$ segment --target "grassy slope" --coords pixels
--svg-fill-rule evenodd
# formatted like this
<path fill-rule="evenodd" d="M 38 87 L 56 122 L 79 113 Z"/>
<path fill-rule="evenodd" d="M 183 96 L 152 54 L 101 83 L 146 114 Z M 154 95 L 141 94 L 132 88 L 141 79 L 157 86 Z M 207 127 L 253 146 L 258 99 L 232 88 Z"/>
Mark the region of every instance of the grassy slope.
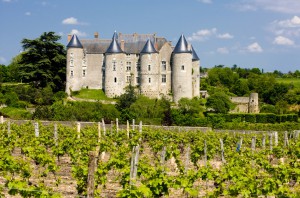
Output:
<path fill-rule="evenodd" d="M 279 83 L 289 84 L 293 84 L 295 88 L 300 88 L 300 78 L 278 78 L 275 80 Z"/>
<path fill-rule="evenodd" d="M 81 89 L 78 93 L 74 94 L 73 93 L 74 97 L 85 99 L 102 100 L 114 100 L 112 99 L 107 97 L 102 90 L 88 89 Z"/>

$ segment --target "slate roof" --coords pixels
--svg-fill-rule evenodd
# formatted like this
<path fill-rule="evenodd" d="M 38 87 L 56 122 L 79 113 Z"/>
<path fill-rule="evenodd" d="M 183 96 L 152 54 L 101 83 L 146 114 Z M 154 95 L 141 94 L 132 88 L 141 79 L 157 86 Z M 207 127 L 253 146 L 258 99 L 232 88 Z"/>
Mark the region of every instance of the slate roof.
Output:
<path fill-rule="evenodd" d="M 188 50 L 188 44 L 183 34 L 182 34 L 177 43 L 173 51 L 173 53 L 190 53 L 192 52 Z"/>
<path fill-rule="evenodd" d="M 69 42 L 67 46 L 67 48 L 83 48 L 83 47 L 80 41 L 76 35 L 74 34 Z"/>
<path fill-rule="evenodd" d="M 195 61 L 200 60 L 198 56 L 193 47 L 194 46 L 191 46 L 192 50 L 192 61 Z"/>
<path fill-rule="evenodd" d="M 106 53 L 123 53 L 123 52 L 120 46 L 117 41 L 117 33 L 115 32 L 113 36 L 112 40 L 109 46 L 106 51 Z"/>
<path fill-rule="evenodd" d="M 149 38 L 148 40 L 144 47 L 140 53 L 157 53 L 156 49 L 155 48 L 153 45 L 153 44 Z"/>
<path fill-rule="evenodd" d="M 157 51 L 159 51 L 165 43 L 169 43 L 166 39 L 162 37 L 158 37 L 157 38 L 155 34 L 124 34 L 118 33 L 116 41 L 120 47 L 122 39 L 124 42 L 124 48 L 123 52 L 125 53 L 132 54 L 140 54 L 140 53 L 143 49 L 148 39 L 151 41 Z M 101 39 L 82 39 L 81 42 L 83 46 L 86 50 L 88 54 L 102 54 L 106 53 L 107 50 L 112 42 L 112 40 L 108 39 L 103 39 L 99 38 Z"/>

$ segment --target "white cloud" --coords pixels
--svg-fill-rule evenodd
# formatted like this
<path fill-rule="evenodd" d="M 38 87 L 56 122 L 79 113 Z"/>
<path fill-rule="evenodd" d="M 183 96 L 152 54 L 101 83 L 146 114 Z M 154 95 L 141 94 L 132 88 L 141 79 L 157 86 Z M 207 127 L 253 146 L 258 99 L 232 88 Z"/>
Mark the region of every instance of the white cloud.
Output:
<path fill-rule="evenodd" d="M 282 45 L 286 45 L 290 46 L 294 45 L 294 41 L 288 38 L 282 36 L 278 36 L 274 39 L 273 44 Z"/>
<path fill-rule="evenodd" d="M 65 19 L 62 21 L 62 24 L 71 25 L 78 25 L 79 24 L 78 20 L 74 17 L 70 17 Z"/>
<path fill-rule="evenodd" d="M 26 16 L 30 16 L 31 14 L 31 12 L 26 12 L 25 14 Z"/>
<path fill-rule="evenodd" d="M 193 35 L 187 38 L 190 41 L 202 41 L 206 40 L 213 35 L 215 35 L 217 31 L 217 29 L 215 28 L 211 28 L 213 29 L 202 29 L 198 31 L 197 32 L 192 34 Z"/>
<path fill-rule="evenodd" d="M 0 56 L 0 63 L 3 64 L 7 63 L 7 61 L 4 57 Z"/>
<path fill-rule="evenodd" d="M 300 1 L 298 0 L 245 0 L 240 3 L 234 5 L 236 7 L 243 11 L 248 10 L 257 10 L 259 9 L 266 10 L 274 12 L 284 13 L 293 14 L 300 13 Z"/>
<path fill-rule="evenodd" d="M 217 37 L 221 39 L 230 39 L 234 38 L 234 36 L 228 33 L 223 33 L 225 34 L 219 34 Z"/>
<path fill-rule="evenodd" d="M 85 37 L 88 35 L 84 32 L 82 32 L 76 29 L 72 29 L 70 33 L 71 34 L 75 34 L 80 37 Z"/>
<path fill-rule="evenodd" d="M 284 20 L 277 20 L 272 22 L 269 26 L 269 30 L 276 35 L 288 37 L 296 37 L 300 36 L 300 17 L 295 15 L 292 18 Z"/>
<path fill-rule="evenodd" d="M 217 52 L 223 54 L 228 54 L 229 52 L 229 50 L 225 47 L 221 47 L 217 49 Z"/>
<path fill-rule="evenodd" d="M 203 3 L 208 4 L 212 3 L 212 0 L 197 0 Z"/>
<path fill-rule="evenodd" d="M 248 46 L 247 45 L 247 50 L 250 52 L 255 53 L 259 53 L 263 51 L 262 47 L 256 42 L 253 43 Z"/>

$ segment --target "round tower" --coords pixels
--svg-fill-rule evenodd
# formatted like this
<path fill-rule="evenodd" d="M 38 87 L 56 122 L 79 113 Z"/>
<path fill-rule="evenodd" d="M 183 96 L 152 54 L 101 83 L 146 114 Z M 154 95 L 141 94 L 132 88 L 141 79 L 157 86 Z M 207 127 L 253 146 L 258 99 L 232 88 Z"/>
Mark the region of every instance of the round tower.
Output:
<path fill-rule="evenodd" d="M 154 47 L 153 44 L 149 38 L 144 47 L 140 53 L 141 67 L 140 75 L 141 79 L 140 89 L 141 93 L 142 94 L 148 97 L 153 98 L 158 98 L 159 96 L 159 84 L 160 80 L 159 69 L 159 60 L 158 53 Z"/>
<path fill-rule="evenodd" d="M 192 93 L 193 97 L 199 97 L 200 95 L 200 64 L 200 60 L 193 47 L 191 47 L 192 49 L 192 88 L 193 86 Z"/>
<path fill-rule="evenodd" d="M 71 91 L 78 91 L 81 89 L 82 85 L 82 69 L 83 51 L 83 47 L 81 43 L 76 35 L 73 35 L 67 46 L 67 56 L 66 77 L 66 92 L 69 96 L 71 93 Z"/>
<path fill-rule="evenodd" d="M 115 32 L 113 36 L 112 41 L 105 53 L 105 74 L 104 89 L 106 96 L 111 97 L 119 96 L 124 93 L 125 83 L 124 67 L 125 55 L 117 41 L 117 33 Z"/>
<path fill-rule="evenodd" d="M 259 106 L 258 97 L 258 93 L 251 93 L 249 99 L 249 113 L 259 113 Z"/>
<path fill-rule="evenodd" d="M 193 97 L 192 89 L 192 55 L 191 51 L 188 50 L 188 45 L 184 35 L 181 35 L 181 36 L 173 51 L 173 55 L 172 59 L 173 63 L 172 68 L 172 83 L 173 101 L 177 103 L 182 97 L 191 98 Z"/>

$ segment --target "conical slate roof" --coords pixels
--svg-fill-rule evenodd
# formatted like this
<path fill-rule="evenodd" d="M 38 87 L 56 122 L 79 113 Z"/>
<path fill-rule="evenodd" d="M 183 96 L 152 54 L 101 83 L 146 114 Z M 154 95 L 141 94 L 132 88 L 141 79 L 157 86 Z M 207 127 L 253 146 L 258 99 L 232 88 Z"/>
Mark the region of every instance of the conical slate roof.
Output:
<path fill-rule="evenodd" d="M 173 51 L 173 53 L 190 53 L 190 51 L 188 49 L 188 44 L 183 34 L 182 34 Z"/>
<path fill-rule="evenodd" d="M 115 31 L 114 33 L 111 44 L 110 45 L 106 51 L 106 53 L 123 53 L 123 52 L 120 46 L 117 41 L 117 34 Z"/>
<path fill-rule="evenodd" d="M 148 39 L 144 47 L 140 53 L 157 53 L 157 51 L 154 47 L 153 44 L 150 39 Z"/>
<path fill-rule="evenodd" d="M 193 47 L 192 45 L 191 49 L 192 47 L 192 61 L 196 61 L 200 60 Z"/>
<path fill-rule="evenodd" d="M 67 48 L 83 48 L 83 47 L 77 36 L 74 34 L 69 42 L 67 46 Z"/>

